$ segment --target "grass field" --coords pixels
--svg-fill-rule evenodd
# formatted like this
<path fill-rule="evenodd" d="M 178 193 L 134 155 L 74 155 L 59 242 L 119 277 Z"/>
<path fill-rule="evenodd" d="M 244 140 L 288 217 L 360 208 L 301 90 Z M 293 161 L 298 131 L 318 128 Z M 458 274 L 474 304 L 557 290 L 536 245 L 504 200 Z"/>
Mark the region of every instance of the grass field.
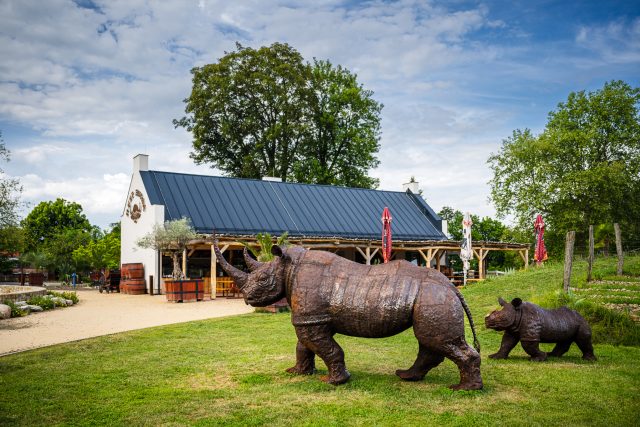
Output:
<path fill-rule="evenodd" d="M 486 358 L 499 347 L 500 334 L 482 327 L 484 315 L 497 307 L 497 296 L 545 302 L 554 296 L 562 281 L 561 266 L 550 264 L 540 269 L 532 269 L 469 286 L 463 292 L 475 318 L 482 347 L 482 368 L 485 390 L 472 392 L 451 392 L 447 386 L 458 382 L 458 369 L 448 360 L 429 373 L 424 382 L 404 383 L 393 374 L 396 369 L 411 366 L 418 346 L 411 331 L 386 339 L 365 339 L 337 336 L 346 353 L 346 363 L 352 374 L 351 382 L 337 388 L 320 382 L 318 376 L 302 377 L 289 375 L 283 371 L 294 363 L 295 336 L 288 314 L 257 314 L 174 325 L 69 343 L 0 358 L 0 425 L 237 425 L 405 425 L 598 425 L 615 426 L 638 425 L 640 384 L 640 347 L 596 344 L 597 363 L 582 361 L 580 352 L 574 345 L 565 357 L 540 363 L 529 362 L 519 345 L 508 360 L 496 361 Z M 640 277 L 640 259 L 630 259 L 627 264 L 631 277 Z M 599 342 L 607 342 L 607 329 L 617 324 L 594 326 Z M 580 287 L 584 281 L 584 265 L 577 263 L 573 286 Z M 634 326 L 624 325 L 619 334 L 634 334 Z M 610 268 L 607 260 L 600 260 L 598 265 L 605 273 Z M 320 375 L 327 368 L 319 361 Z"/>

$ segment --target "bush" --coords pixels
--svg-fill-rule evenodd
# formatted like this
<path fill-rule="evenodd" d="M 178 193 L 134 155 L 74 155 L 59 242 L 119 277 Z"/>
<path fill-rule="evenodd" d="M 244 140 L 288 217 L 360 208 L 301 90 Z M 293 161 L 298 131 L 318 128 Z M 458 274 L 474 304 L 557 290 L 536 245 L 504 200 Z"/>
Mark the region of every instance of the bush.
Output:
<path fill-rule="evenodd" d="M 21 309 L 14 302 L 10 300 L 5 300 L 2 304 L 8 305 L 11 309 L 11 317 L 21 317 L 26 315 L 27 313 Z"/>
<path fill-rule="evenodd" d="M 35 305 L 39 306 L 43 308 L 43 310 L 49 310 L 54 308 L 55 304 L 53 300 L 44 296 L 33 296 L 26 302 L 30 305 Z"/>
<path fill-rule="evenodd" d="M 68 300 L 72 300 L 75 305 L 79 302 L 79 299 L 76 292 L 70 291 L 59 292 L 53 291 L 48 291 L 48 293 L 47 294 L 55 297 L 59 297 Z"/>

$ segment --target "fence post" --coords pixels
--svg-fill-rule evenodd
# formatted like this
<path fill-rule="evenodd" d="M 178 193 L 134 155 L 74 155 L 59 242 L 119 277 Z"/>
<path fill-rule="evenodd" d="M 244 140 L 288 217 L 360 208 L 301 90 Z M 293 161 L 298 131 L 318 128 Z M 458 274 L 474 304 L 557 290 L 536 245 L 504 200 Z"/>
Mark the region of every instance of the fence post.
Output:
<path fill-rule="evenodd" d="M 588 261 L 587 282 L 592 281 L 592 272 L 594 260 L 594 230 L 593 225 L 589 225 L 589 240 L 588 245 L 589 243 Z"/>
<path fill-rule="evenodd" d="M 568 231 L 566 238 L 565 254 L 564 275 L 563 288 L 565 292 L 568 292 L 570 285 L 572 266 L 574 248 L 575 238 L 575 231 Z"/>
<path fill-rule="evenodd" d="M 617 268 L 616 275 L 621 276 L 623 273 L 623 253 L 621 235 L 619 224 L 615 222 L 614 227 L 616 242 L 616 248 L 618 260 L 617 264 Z"/>

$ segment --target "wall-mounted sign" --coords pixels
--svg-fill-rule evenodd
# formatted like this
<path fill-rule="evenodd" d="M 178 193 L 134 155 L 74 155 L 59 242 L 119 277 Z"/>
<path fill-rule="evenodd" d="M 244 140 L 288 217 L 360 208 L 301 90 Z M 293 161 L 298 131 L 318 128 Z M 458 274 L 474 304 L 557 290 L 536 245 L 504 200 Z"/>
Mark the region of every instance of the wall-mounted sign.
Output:
<path fill-rule="evenodd" d="M 128 216 L 136 223 L 146 209 L 146 205 L 143 194 L 140 190 L 132 191 L 128 199 L 126 214 Z"/>

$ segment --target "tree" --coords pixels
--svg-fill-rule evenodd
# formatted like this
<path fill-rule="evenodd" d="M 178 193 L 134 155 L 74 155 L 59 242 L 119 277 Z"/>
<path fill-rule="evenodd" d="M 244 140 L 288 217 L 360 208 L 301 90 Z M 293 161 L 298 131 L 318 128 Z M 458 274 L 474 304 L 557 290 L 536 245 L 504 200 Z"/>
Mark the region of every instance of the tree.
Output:
<path fill-rule="evenodd" d="M 148 248 L 171 253 L 173 264 L 173 269 L 172 278 L 178 280 L 186 278 L 180 267 L 179 260 L 179 254 L 183 253 L 189 242 L 197 237 L 197 236 L 187 217 L 177 220 L 168 221 L 163 224 L 155 224 L 152 231 L 137 241 L 137 245 L 142 248 Z"/>
<path fill-rule="evenodd" d="M 372 99 L 372 92 L 365 90 L 357 83 L 356 76 L 341 67 L 334 67 L 327 61 L 314 61 L 313 65 L 304 62 L 302 56 L 288 44 L 275 43 L 257 50 L 237 45 L 237 50 L 225 54 L 218 62 L 193 69 L 193 87 L 190 97 L 185 99 L 187 115 L 173 122 L 176 127 L 182 127 L 193 133 L 193 151 L 191 155 L 197 164 L 210 163 L 230 176 L 259 179 L 265 176 L 276 176 L 288 181 L 369 187 L 377 186 L 377 181 L 367 176 L 368 169 L 378 165 L 375 155 L 379 149 L 380 110 L 383 106 Z"/>
<path fill-rule="evenodd" d="M 375 155 L 379 150 L 380 128 L 380 113 L 383 106 L 372 98 L 373 92 L 365 89 L 358 84 L 356 76 L 340 66 L 335 67 L 328 61 L 315 60 L 311 70 L 311 90 L 310 103 L 311 123 L 306 141 L 301 148 L 301 160 L 295 163 L 295 180 L 301 182 L 368 188 L 376 188 L 379 181 L 366 175 L 369 170 L 378 166 L 379 162 Z"/>
<path fill-rule="evenodd" d="M 82 211 L 82 205 L 59 198 L 54 201 L 41 202 L 23 219 L 21 223 L 24 230 L 27 250 L 32 251 L 44 245 L 57 251 L 56 244 L 61 243 L 66 246 L 66 242 L 62 241 L 67 230 L 76 230 L 81 233 L 86 233 L 88 236 L 95 231 Z M 74 248 L 68 253 L 70 255 Z M 74 236 L 74 241 L 78 236 Z"/>
<path fill-rule="evenodd" d="M 120 232 L 120 223 L 115 223 L 109 232 L 103 233 L 95 239 L 92 239 L 88 244 L 79 247 L 74 250 L 72 254 L 72 258 L 77 268 L 86 268 L 99 270 L 104 269 L 115 269 L 119 268 L 120 262 L 120 249 L 121 245 Z"/>
<path fill-rule="evenodd" d="M 493 172 L 491 183 L 491 196 L 499 215 L 513 214 L 521 227 L 531 227 L 535 213 L 542 213 L 550 233 L 546 241 L 553 246 L 560 246 L 563 234 L 570 229 L 584 235 L 589 225 L 618 222 L 632 233 L 640 232 L 637 220 L 640 215 L 640 119 L 638 107 L 640 100 L 640 88 L 633 88 L 621 81 L 613 81 L 605 84 L 602 89 L 587 93 L 583 91 L 570 94 L 566 102 L 559 103 L 557 109 L 549 113 L 547 125 L 540 135 L 533 135 L 530 130 L 515 130 L 511 136 L 505 139 L 499 152 L 491 154 L 488 161 Z"/>
<path fill-rule="evenodd" d="M 20 204 L 20 196 L 22 189 L 17 179 L 5 178 L 3 169 L 0 168 L 0 229 L 11 226 L 15 226 L 18 221 L 18 216 L 17 211 Z M 0 161 L 8 162 L 10 159 L 10 152 L 6 148 L 2 139 L 2 134 L 0 131 Z"/>

